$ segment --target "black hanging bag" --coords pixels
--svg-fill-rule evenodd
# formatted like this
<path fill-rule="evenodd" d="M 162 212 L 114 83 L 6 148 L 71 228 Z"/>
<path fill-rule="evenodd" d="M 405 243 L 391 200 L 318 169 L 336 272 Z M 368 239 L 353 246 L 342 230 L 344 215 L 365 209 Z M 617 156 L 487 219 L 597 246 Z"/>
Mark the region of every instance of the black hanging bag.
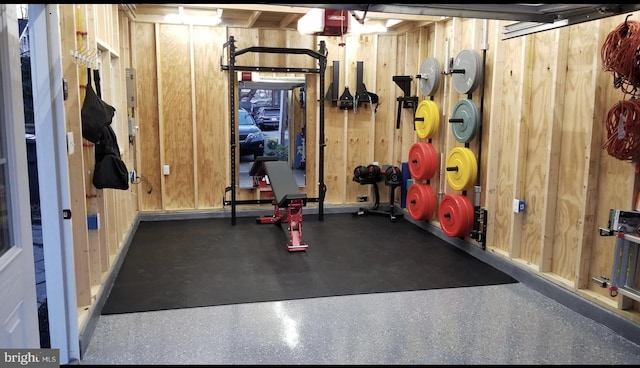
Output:
<path fill-rule="evenodd" d="M 88 81 L 86 87 L 86 93 L 81 111 L 82 133 L 83 138 L 93 143 L 97 143 L 103 128 L 111 123 L 115 112 L 115 108 L 103 101 L 96 93 L 92 85 L 91 69 L 87 67 L 88 75 Z"/>
<path fill-rule="evenodd" d="M 100 161 L 96 163 L 93 176 L 92 182 L 95 187 L 99 189 L 103 189 L 107 188 L 114 189 L 127 190 L 129 187 L 129 175 L 128 170 L 124 162 L 114 155 L 108 154 Z"/>
<path fill-rule="evenodd" d="M 129 172 L 125 164 L 121 159 L 117 138 L 111 126 L 104 126 L 100 139 L 96 144 L 95 149 L 95 154 L 96 162 L 93 175 L 92 182 L 95 187 L 99 189 L 103 189 L 108 188 L 126 190 L 129 188 Z"/>
<path fill-rule="evenodd" d="M 98 133 L 99 139 L 95 142 L 95 155 L 96 163 L 94 169 L 92 181 L 93 185 L 99 189 L 103 189 L 108 188 L 126 190 L 129 188 L 129 172 L 125 164 L 121 159 L 119 146 L 117 142 L 117 136 L 110 125 L 111 119 L 108 124 L 104 125 Z M 100 90 L 100 78 L 99 71 L 95 69 L 94 78 L 98 94 Z M 97 98 L 102 97 L 98 95 Z"/>

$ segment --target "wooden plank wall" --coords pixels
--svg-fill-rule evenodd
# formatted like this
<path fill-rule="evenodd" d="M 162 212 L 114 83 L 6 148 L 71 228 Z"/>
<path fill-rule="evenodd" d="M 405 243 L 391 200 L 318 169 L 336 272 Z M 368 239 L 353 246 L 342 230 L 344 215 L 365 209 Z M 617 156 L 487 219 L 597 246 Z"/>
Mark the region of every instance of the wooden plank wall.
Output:
<path fill-rule="evenodd" d="M 420 140 L 414 130 L 412 109 L 401 109 L 400 129 L 396 129 L 397 98 L 403 93 L 391 78 L 397 75 L 415 76 L 425 57 L 436 57 L 442 68 L 461 51 L 470 48 L 486 59 L 484 80 L 470 96 L 455 91 L 451 75 L 444 75 L 433 98 L 441 116 L 439 131 L 431 140 L 442 161 L 430 182 L 439 199 L 445 194 L 465 194 L 488 211 L 486 250 L 633 320 L 640 320 L 639 303 L 608 296 L 608 291 L 591 282 L 591 278 L 610 275 L 614 238 L 598 236 L 598 227 L 607 225 L 609 208 L 631 209 L 634 197 L 635 165 L 609 157 L 601 148 L 606 136 L 603 121 L 610 107 L 624 97 L 612 85 L 612 77 L 602 71 L 598 53 L 607 34 L 624 19 L 624 15 L 502 41 L 501 30 L 507 22 L 452 18 L 397 34 L 319 37 L 267 30 L 129 22 L 121 15 L 116 17 L 121 36 L 95 35 L 114 62 L 114 78 L 123 79 L 125 67 L 134 67 L 137 74 L 138 108 L 128 112 L 124 98 L 113 102 L 120 107 L 119 136 L 126 140 L 126 116 L 133 115 L 139 128 L 133 144 L 121 144 L 128 165 L 134 167 L 142 181 L 127 191 L 108 191 L 102 200 L 108 227 L 96 241 L 109 243 L 109 254 L 113 259 L 137 212 L 222 210 L 223 189 L 230 184 L 229 112 L 228 73 L 220 69 L 220 61 L 226 62 L 223 44 L 233 35 L 238 49 L 259 46 L 317 49 L 322 40 L 328 49 L 324 91 L 320 91 L 318 74 L 306 74 L 307 92 L 307 184 L 302 190 L 312 197 L 318 196 L 320 143 L 326 143 L 323 180 L 327 187 L 325 205 L 356 205 L 358 195 L 373 196 L 372 189 L 352 181 L 354 167 L 374 163 L 402 166 L 412 145 Z M 459 193 L 446 182 L 443 161 L 452 148 L 465 145 L 456 141 L 448 121 L 457 102 L 470 97 L 479 108 L 483 105 L 481 133 L 467 145 L 480 162 L 478 199 L 473 189 Z M 324 142 L 319 142 L 319 100 L 324 100 L 332 81 L 334 60 L 339 61 L 339 96 L 347 87 L 355 95 L 357 62 L 363 60 L 363 81 L 368 91 L 379 95 L 379 107 L 361 104 L 356 110 L 342 110 L 325 101 Z M 80 261 L 76 264 L 79 300 L 90 301 L 85 295 L 101 274 L 93 270 L 98 264 L 102 273 L 109 266 L 104 249 L 92 252 L 85 231 L 79 228 L 74 242 Z M 317 67 L 316 61 L 308 56 L 250 53 L 237 57 L 236 65 L 261 66 Z M 79 135 L 79 91 L 66 105 L 71 131 Z M 84 182 L 82 157 L 70 157 L 71 181 L 81 189 Z M 95 4 L 96 27 L 107 29 L 109 11 Z M 65 25 L 65 47 L 73 47 L 75 38 L 74 22 Z M 527 206 L 525 213 L 512 212 L 513 198 L 525 199 Z M 254 199 L 255 195 L 251 189 L 237 189 L 238 199 Z M 78 80 L 82 71 L 65 59 L 65 70 L 79 69 L 71 73 Z M 414 77 L 411 90 L 422 100 L 417 81 Z M 381 184 L 381 202 L 385 203 L 389 189 Z M 171 174 L 161 175 L 164 164 L 170 165 Z M 123 95 L 125 86 L 121 82 L 114 93 Z M 63 19 L 74 16 L 76 8 L 72 6 Z M 429 222 L 439 227 L 437 212 Z M 481 48 L 485 35 L 487 42 L 486 56 Z"/>
<path fill-rule="evenodd" d="M 128 21 L 115 4 L 60 4 L 60 17 L 63 76 L 69 84 L 69 98 L 65 101 L 66 131 L 72 134 L 76 143 L 74 152 L 68 156 L 70 189 L 72 194 L 73 234 L 76 286 L 79 327 L 83 326 L 98 294 L 102 292 L 104 279 L 110 271 L 138 214 L 137 187 L 132 184 L 129 190 L 96 189 L 91 183 L 95 161 L 93 145 L 82 138 L 81 112 L 87 80 L 87 67 L 96 68 L 92 62 L 101 61 L 101 81 L 102 99 L 117 109 L 111 124 L 117 136 L 122 158 L 128 168 L 134 168 L 134 149 L 128 140 L 128 118 L 132 113 L 126 108 L 125 79 L 125 69 L 130 66 Z M 88 215 L 99 215 L 99 229 L 88 230 Z M 85 64 L 70 55 L 73 50 L 81 52 L 90 62 Z M 76 32 L 86 32 L 85 37 Z"/>

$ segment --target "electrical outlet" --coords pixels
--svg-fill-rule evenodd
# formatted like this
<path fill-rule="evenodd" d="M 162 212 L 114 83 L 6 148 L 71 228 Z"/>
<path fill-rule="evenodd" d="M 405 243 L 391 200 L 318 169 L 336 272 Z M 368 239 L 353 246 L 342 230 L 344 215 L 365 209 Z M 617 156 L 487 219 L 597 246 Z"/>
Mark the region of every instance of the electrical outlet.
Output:
<path fill-rule="evenodd" d="M 364 195 L 360 195 L 362 196 L 358 196 L 358 202 L 367 202 L 368 200 L 368 196 Z"/>
<path fill-rule="evenodd" d="M 516 213 L 521 213 L 525 211 L 525 202 L 524 200 L 514 199 L 513 202 L 513 212 Z"/>
<path fill-rule="evenodd" d="M 165 176 L 170 174 L 170 166 L 168 165 L 163 165 L 163 175 L 165 175 Z"/>

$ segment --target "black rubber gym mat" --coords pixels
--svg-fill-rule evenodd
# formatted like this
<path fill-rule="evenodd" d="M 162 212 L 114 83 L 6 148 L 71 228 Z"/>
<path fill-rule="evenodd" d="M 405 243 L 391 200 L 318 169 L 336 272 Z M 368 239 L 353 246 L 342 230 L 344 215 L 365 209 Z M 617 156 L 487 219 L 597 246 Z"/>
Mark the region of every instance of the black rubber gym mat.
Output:
<path fill-rule="evenodd" d="M 513 283 L 515 279 L 403 219 L 393 223 L 386 216 L 370 216 L 354 217 L 350 214 L 324 214 L 324 221 L 319 221 L 317 215 L 304 215 L 301 240 L 309 245 L 306 251 L 288 252 L 286 248 L 288 237 L 286 225 L 258 224 L 254 217 L 238 217 L 234 227 L 229 218 L 198 219 L 146 222 L 140 223 L 109 295 L 102 310 L 102 315 L 217 305 L 386 292 L 391 292 Z"/>

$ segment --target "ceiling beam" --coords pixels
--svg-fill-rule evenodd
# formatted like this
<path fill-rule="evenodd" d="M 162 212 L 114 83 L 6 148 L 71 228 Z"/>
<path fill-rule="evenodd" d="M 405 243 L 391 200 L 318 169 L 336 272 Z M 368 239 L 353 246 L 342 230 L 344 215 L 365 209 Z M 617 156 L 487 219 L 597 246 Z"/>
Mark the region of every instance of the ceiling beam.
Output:
<path fill-rule="evenodd" d="M 297 14 L 288 14 L 281 20 L 279 24 L 280 28 L 284 28 L 288 26 L 291 22 L 298 18 L 299 15 Z"/>
<path fill-rule="evenodd" d="M 253 27 L 253 26 L 262 13 L 261 11 L 254 11 L 249 18 L 245 26 L 247 28 L 249 28 Z"/>

